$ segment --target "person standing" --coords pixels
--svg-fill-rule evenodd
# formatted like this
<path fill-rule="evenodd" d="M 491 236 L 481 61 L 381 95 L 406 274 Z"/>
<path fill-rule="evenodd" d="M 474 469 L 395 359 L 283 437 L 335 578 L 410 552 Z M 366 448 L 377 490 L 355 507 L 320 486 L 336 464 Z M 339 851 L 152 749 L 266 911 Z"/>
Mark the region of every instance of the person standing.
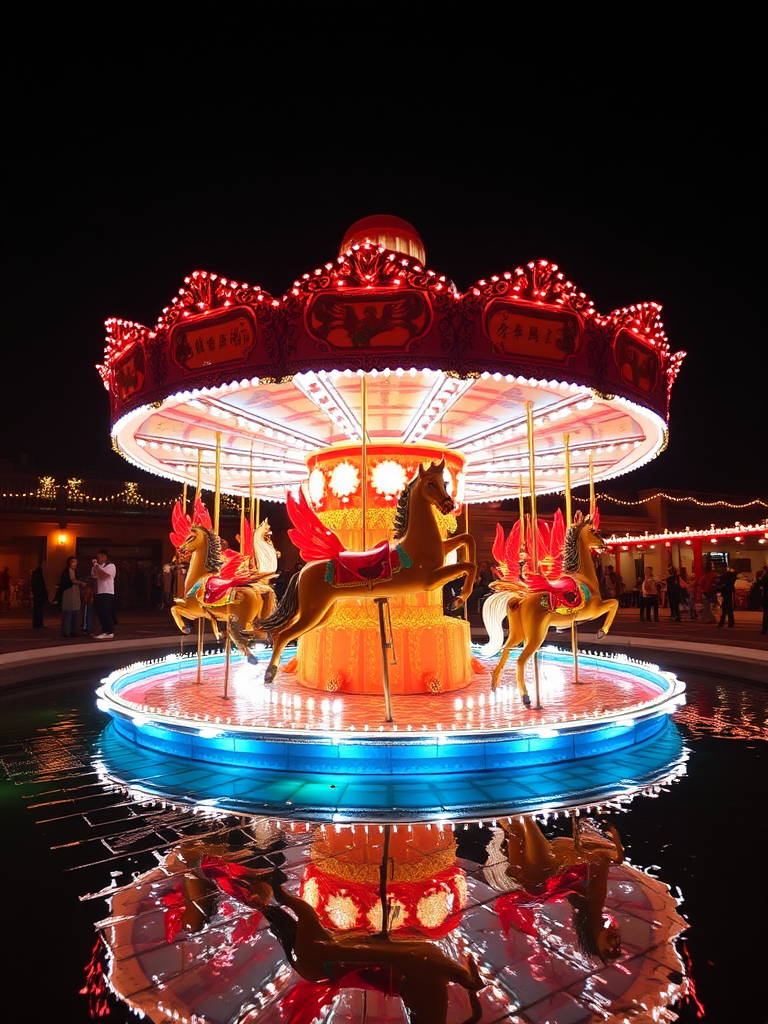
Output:
<path fill-rule="evenodd" d="M 670 617 L 675 621 L 681 621 L 680 606 L 682 595 L 682 590 L 679 576 L 673 565 L 668 568 L 668 575 L 665 582 L 666 583 L 667 599 L 670 611 Z"/>
<path fill-rule="evenodd" d="M 728 628 L 734 628 L 734 597 L 735 585 L 737 578 L 737 572 L 732 568 L 728 568 L 721 577 L 718 586 L 722 601 L 721 616 L 717 626 L 722 627 L 726 624 L 726 618 Z"/>
<path fill-rule="evenodd" d="M 65 566 L 62 572 L 56 597 L 61 609 L 62 616 L 61 625 L 61 636 L 66 637 L 73 637 L 79 634 L 80 593 L 83 583 L 77 579 L 75 572 L 78 560 L 74 557 L 70 557 L 66 561 Z"/>
<path fill-rule="evenodd" d="M 100 550 L 93 561 L 91 574 L 95 580 L 95 593 L 94 602 L 96 613 L 99 619 L 102 632 L 95 637 L 98 639 L 114 639 L 114 591 L 116 571 L 116 566 L 109 561 L 109 556 L 107 550 Z"/>
<path fill-rule="evenodd" d="M 659 583 L 654 576 L 652 567 L 645 568 L 645 576 L 642 586 L 642 594 L 644 602 L 647 620 L 650 622 L 652 612 L 654 622 L 659 623 Z"/>
<path fill-rule="evenodd" d="M 45 628 L 43 619 L 45 607 L 48 600 L 48 590 L 44 574 L 44 567 L 45 563 L 41 562 L 32 572 L 30 582 L 32 597 L 32 624 L 33 628 Z"/>
<path fill-rule="evenodd" d="M 716 595 L 717 574 L 711 566 L 709 570 L 701 577 L 700 586 L 702 605 L 700 619 L 701 622 L 712 623 L 716 621 L 712 612 L 712 602 Z"/>
<path fill-rule="evenodd" d="M 762 622 L 760 631 L 762 635 L 768 634 L 768 569 L 762 571 L 762 575 L 758 572 L 758 579 L 760 584 L 761 592 Z"/>

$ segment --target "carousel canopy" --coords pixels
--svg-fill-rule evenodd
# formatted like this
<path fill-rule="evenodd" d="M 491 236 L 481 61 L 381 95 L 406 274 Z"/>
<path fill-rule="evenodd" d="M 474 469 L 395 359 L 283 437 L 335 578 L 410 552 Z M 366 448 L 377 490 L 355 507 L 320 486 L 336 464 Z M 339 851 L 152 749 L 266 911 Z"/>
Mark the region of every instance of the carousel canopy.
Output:
<path fill-rule="evenodd" d="M 665 447 L 669 394 L 685 353 L 671 353 L 656 303 L 648 302 L 603 315 L 553 264 L 543 260 L 482 280 L 461 294 L 447 277 L 424 267 L 422 242 L 412 225 L 391 216 L 358 221 L 346 234 L 339 257 L 300 277 L 282 297 L 200 270 L 191 274 L 153 328 L 120 319 L 108 319 L 105 358 L 99 369 L 111 400 L 114 447 L 132 463 L 159 475 L 194 484 L 200 467 L 202 486 L 213 488 L 216 435 L 220 434 L 221 488 L 225 493 L 278 499 L 307 478 L 307 457 L 314 451 L 362 442 L 364 418 L 369 443 L 393 447 L 417 445 L 460 451 L 465 458 L 464 500 L 471 502 L 498 500 L 528 490 L 527 403 L 531 403 L 535 434 L 536 488 L 539 494 L 563 489 L 565 434 L 569 437 L 572 486 L 587 482 L 590 453 L 596 481 L 618 476 L 654 457 Z M 361 377 L 366 376 L 366 412 L 363 417 Z"/>

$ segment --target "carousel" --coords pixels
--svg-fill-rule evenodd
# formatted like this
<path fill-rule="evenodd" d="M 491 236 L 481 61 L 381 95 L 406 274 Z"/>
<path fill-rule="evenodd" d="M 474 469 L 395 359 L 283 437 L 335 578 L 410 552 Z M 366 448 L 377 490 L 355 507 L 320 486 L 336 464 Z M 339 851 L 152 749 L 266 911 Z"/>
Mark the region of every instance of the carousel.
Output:
<path fill-rule="evenodd" d="M 679 756 L 668 717 L 684 699 L 682 683 L 658 667 L 579 651 L 578 622 L 603 619 L 599 636 L 609 631 L 618 602 L 601 599 L 591 553 L 604 547 L 594 486 L 655 458 L 666 444 L 669 396 L 684 353 L 671 353 L 656 304 L 648 302 L 602 315 L 555 264 L 541 260 L 478 282 L 461 294 L 445 275 L 427 268 L 421 240 L 411 224 L 383 215 L 358 222 L 345 234 L 338 257 L 298 278 L 282 297 L 201 270 L 190 275 L 152 329 L 126 320 L 110 320 L 102 376 L 111 400 L 113 447 L 133 464 L 183 484 L 170 536 L 188 565 L 185 594 L 172 611 L 183 636 L 197 628 L 197 645 L 177 656 L 127 667 L 104 680 L 98 699 L 114 730 L 105 743 L 105 773 L 130 749 L 217 766 L 222 791 L 206 800 L 243 810 L 243 771 L 251 772 L 253 808 L 323 820 L 412 820 L 424 815 L 470 816 L 513 805 L 522 812 L 560 804 L 585 805 L 623 787 L 628 793 L 654 784 Z M 478 573 L 472 506 L 513 498 L 519 513 L 496 528 L 494 582 L 482 609 L 489 641 L 474 646 L 464 609 Z M 271 590 L 278 563 L 260 501 L 287 500 L 298 565 L 279 603 Z M 239 550 L 222 550 L 218 523 L 222 494 L 240 502 Z M 537 517 L 537 495 L 563 493 L 563 508 L 551 522 Z M 449 805 L 447 790 L 463 779 L 477 783 L 475 795 Z M 572 513 L 571 488 L 590 485 L 590 510 Z M 549 627 L 570 635 L 570 653 L 545 648 Z M 629 754 L 639 768 L 603 777 L 614 759 Z M 224 638 L 224 649 L 205 653 L 205 627 Z M 202 492 L 212 493 L 212 516 Z"/>
<path fill-rule="evenodd" d="M 105 1012 L 109 991 L 157 1024 L 369 1022 L 600 1021 L 675 1019 L 669 1006 L 690 990 L 676 939 L 686 927 L 667 885 L 626 861 L 618 829 L 591 816 L 623 809 L 638 792 L 654 794 L 684 773 L 686 755 L 670 714 L 685 700 L 683 684 L 659 667 L 580 650 L 578 623 L 600 620 L 600 636 L 610 631 L 618 602 L 601 598 L 592 553 L 604 547 L 594 485 L 650 460 L 665 446 L 669 396 L 683 355 L 670 352 L 655 303 L 602 314 L 554 265 L 542 260 L 479 282 L 463 293 L 427 265 L 417 231 L 396 217 L 371 217 L 352 226 L 336 259 L 300 277 L 282 297 L 205 272 L 192 273 L 153 328 L 111 319 L 101 374 L 111 399 L 114 448 L 134 464 L 184 485 L 171 523 L 171 541 L 187 567 L 184 588 L 171 613 L 182 638 L 181 653 L 120 669 L 102 682 L 97 704 L 110 718 L 94 758 L 100 782 L 140 808 L 181 811 L 188 840 L 156 850 L 157 866 L 98 892 L 109 900 L 85 988 L 95 1016 Z M 517 513 L 495 527 L 493 583 L 483 605 L 484 643 L 474 643 L 465 609 L 479 570 L 472 507 L 511 498 Z M 278 601 L 273 590 L 279 563 L 261 501 L 287 502 L 298 563 Z M 240 501 L 237 549 L 221 542 L 221 496 Z M 536 515 L 539 494 L 562 492 L 563 506 L 550 521 Z M 590 509 L 573 513 L 570 490 L 589 485 Z M 549 628 L 566 633 L 566 650 L 546 646 Z"/>

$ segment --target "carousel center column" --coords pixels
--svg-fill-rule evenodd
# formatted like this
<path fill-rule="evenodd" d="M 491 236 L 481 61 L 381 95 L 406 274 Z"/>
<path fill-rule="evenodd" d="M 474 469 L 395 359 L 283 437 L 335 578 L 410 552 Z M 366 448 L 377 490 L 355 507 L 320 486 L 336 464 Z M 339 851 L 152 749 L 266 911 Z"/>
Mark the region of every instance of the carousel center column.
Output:
<path fill-rule="evenodd" d="M 442 588 L 429 592 L 389 598 L 395 662 L 388 667 L 391 693 L 440 693 L 464 687 L 472 677 L 469 622 L 443 614 Z M 295 666 L 299 681 L 308 687 L 329 692 L 381 694 L 383 690 L 381 643 L 378 613 L 373 600 L 377 595 L 375 583 L 368 591 L 370 596 L 361 597 L 359 586 L 354 586 L 354 596 L 344 597 L 343 588 L 328 621 L 300 638 Z M 393 542 L 398 497 L 420 467 L 445 459 L 447 487 L 454 498 L 462 498 L 464 459 L 460 454 L 431 445 L 367 444 L 365 547 L 369 550 L 384 541 Z M 362 551 L 363 531 L 363 458 L 360 445 L 344 445 L 316 452 L 307 459 L 308 471 L 307 496 L 323 524 L 338 535 L 347 551 Z M 443 540 L 456 531 L 458 510 L 447 516 L 433 510 Z M 445 561 L 456 561 L 455 551 Z"/>

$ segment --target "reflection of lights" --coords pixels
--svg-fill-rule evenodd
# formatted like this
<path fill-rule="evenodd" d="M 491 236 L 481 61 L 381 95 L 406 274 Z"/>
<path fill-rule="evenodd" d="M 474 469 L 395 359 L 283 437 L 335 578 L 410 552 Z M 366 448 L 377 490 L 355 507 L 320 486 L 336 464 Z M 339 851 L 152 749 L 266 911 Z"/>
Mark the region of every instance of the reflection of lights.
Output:
<path fill-rule="evenodd" d="M 371 483 L 373 488 L 377 493 L 389 498 L 399 494 L 403 491 L 407 483 L 407 477 L 404 467 L 392 460 L 386 460 L 374 466 L 371 475 Z"/>
<path fill-rule="evenodd" d="M 331 490 L 337 498 L 347 498 L 359 489 L 360 482 L 359 473 L 356 467 L 347 462 L 342 462 L 334 468 L 331 474 L 330 485 Z"/>

